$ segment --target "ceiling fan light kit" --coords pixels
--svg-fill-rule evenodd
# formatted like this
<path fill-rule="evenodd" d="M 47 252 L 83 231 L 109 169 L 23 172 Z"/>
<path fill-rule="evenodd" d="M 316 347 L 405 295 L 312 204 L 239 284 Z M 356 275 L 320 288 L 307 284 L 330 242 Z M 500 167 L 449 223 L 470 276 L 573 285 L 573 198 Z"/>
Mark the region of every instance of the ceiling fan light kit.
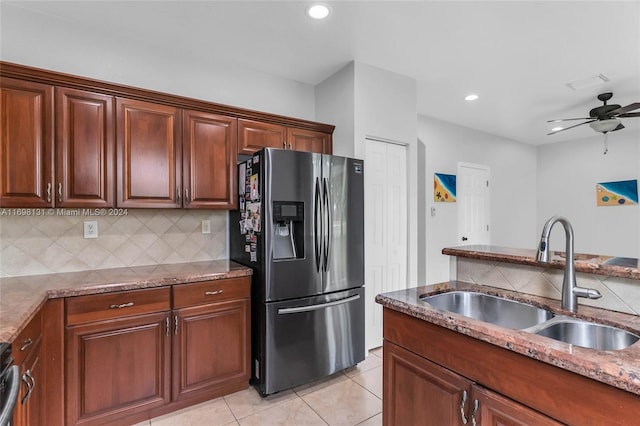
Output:
<path fill-rule="evenodd" d="M 589 118 L 574 118 L 549 120 L 546 122 L 553 123 L 578 120 L 587 120 L 572 126 L 562 128 L 556 127 L 547 135 L 552 135 L 564 131 L 586 124 L 588 124 L 595 131 L 604 134 L 605 144 L 605 149 L 604 154 L 608 152 L 607 145 L 607 133 L 613 131 L 617 131 L 625 128 L 620 119 L 621 118 L 640 117 L 640 112 L 630 112 L 640 108 L 640 102 L 636 102 L 623 107 L 616 104 L 608 105 L 606 102 L 612 98 L 613 93 L 607 92 L 597 96 L 598 100 L 602 101 L 603 105 L 589 110 Z"/>

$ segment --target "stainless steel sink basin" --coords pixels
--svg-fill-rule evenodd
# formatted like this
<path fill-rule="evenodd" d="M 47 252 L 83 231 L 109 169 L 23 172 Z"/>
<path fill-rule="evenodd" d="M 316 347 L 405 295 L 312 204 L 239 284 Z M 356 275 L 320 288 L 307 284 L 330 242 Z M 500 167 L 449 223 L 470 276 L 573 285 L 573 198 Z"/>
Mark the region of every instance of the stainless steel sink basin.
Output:
<path fill-rule="evenodd" d="M 621 329 L 609 326 L 561 317 L 559 317 L 542 326 L 535 333 L 535 334 L 578 346 L 592 349 L 609 350 L 621 350 L 631 345 L 640 340 L 640 337 L 636 335 Z"/>
<path fill-rule="evenodd" d="M 481 293 L 465 291 L 452 291 L 429 296 L 421 296 L 420 299 L 436 308 L 511 329 L 522 329 L 531 327 L 547 321 L 554 316 L 552 312 L 524 303 Z"/>

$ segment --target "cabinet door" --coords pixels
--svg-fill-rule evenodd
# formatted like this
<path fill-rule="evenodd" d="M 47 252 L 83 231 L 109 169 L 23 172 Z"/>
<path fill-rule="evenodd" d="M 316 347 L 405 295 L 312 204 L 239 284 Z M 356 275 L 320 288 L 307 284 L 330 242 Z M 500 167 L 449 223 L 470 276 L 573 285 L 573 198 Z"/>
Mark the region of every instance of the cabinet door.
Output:
<path fill-rule="evenodd" d="M 250 120 L 238 119 L 238 154 L 251 155 L 265 147 L 282 148 L 290 148 L 285 145 L 286 135 L 286 128 L 283 126 Z"/>
<path fill-rule="evenodd" d="M 19 394 L 14 416 L 16 426 L 35 426 L 44 425 L 43 418 L 43 391 L 42 349 L 41 340 L 39 340 L 31 347 L 27 356 L 21 365 L 21 390 Z"/>
<path fill-rule="evenodd" d="M 1 92 L 0 115 L 0 153 L 0 206 L 33 208 L 54 206 L 53 192 L 53 95 L 54 91 L 53 86 L 1 77 L 0 82 Z"/>
<path fill-rule="evenodd" d="M 476 422 L 480 425 L 503 426 L 526 426 L 530 425 L 547 426 L 559 426 L 562 424 L 544 415 L 525 406 L 496 393 L 477 385 L 473 385 L 473 402 L 478 401 L 478 410 L 474 415 Z"/>
<path fill-rule="evenodd" d="M 67 346 L 66 373 L 66 424 L 107 424 L 125 416 L 164 405 L 170 401 L 170 361 L 169 312 L 165 312 L 90 323 L 67 328 L 66 335 Z"/>
<path fill-rule="evenodd" d="M 287 128 L 287 142 L 291 144 L 291 148 L 298 151 L 304 151 L 320 153 L 331 154 L 332 150 L 331 135 L 326 133 L 309 130 L 291 128 Z"/>
<path fill-rule="evenodd" d="M 118 179 L 117 192 L 117 207 L 147 208 L 181 208 L 180 170 L 182 150 L 180 140 L 181 130 L 180 111 L 174 107 L 122 98 L 116 99 L 117 154 L 117 175 Z"/>
<path fill-rule="evenodd" d="M 95 208 L 115 206 L 115 158 L 113 110 L 114 106 L 113 97 L 85 91 L 56 87 L 56 207 L 84 207 Z"/>
<path fill-rule="evenodd" d="M 182 309 L 174 311 L 174 349 L 173 396 L 175 400 L 196 397 L 205 393 L 213 397 L 248 387 L 250 376 L 250 306 L 249 299 L 242 299 Z"/>
<path fill-rule="evenodd" d="M 405 426 L 422 425 L 433 426 L 450 425 L 463 425 L 463 415 L 470 416 L 471 394 L 470 396 L 472 382 L 465 378 L 385 340 L 384 344 L 383 369 L 383 425 Z"/>
<path fill-rule="evenodd" d="M 183 114 L 183 177 L 182 184 L 184 188 L 183 205 L 188 208 L 212 208 L 235 209 L 237 205 L 237 196 L 235 191 L 237 176 L 236 170 L 237 152 L 237 119 L 229 117 L 194 111 L 185 110 Z"/>

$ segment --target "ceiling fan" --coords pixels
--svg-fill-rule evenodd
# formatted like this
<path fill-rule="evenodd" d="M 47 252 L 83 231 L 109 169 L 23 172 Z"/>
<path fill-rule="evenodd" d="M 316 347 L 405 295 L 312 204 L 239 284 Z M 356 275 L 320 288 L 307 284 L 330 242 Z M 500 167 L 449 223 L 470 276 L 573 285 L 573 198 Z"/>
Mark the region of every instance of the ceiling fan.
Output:
<path fill-rule="evenodd" d="M 602 101 L 603 105 L 590 110 L 588 118 L 576 118 L 548 120 L 549 123 L 569 121 L 580 120 L 589 120 L 575 125 L 558 129 L 549 133 L 551 135 L 580 126 L 585 124 L 589 124 L 591 128 L 597 132 L 606 134 L 607 132 L 620 130 L 625 127 L 621 122 L 619 118 L 640 117 L 640 112 L 630 112 L 640 108 L 640 102 L 630 104 L 624 107 L 616 104 L 607 105 L 607 101 L 612 98 L 613 93 L 610 92 L 597 95 L 598 100 Z"/>

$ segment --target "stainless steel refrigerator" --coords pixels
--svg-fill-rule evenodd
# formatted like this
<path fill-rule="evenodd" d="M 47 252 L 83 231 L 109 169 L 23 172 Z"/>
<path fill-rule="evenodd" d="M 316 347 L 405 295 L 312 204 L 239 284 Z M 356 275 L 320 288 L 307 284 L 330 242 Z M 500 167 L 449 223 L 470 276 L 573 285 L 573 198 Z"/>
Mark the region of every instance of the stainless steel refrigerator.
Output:
<path fill-rule="evenodd" d="M 230 250 L 232 260 L 253 268 L 252 289 L 252 382 L 263 396 L 313 381 L 354 365 L 365 359 L 364 329 L 364 238 L 363 161 L 357 159 L 288 150 L 266 148 L 238 166 L 239 178 L 239 210 L 230 212 Z"/>

